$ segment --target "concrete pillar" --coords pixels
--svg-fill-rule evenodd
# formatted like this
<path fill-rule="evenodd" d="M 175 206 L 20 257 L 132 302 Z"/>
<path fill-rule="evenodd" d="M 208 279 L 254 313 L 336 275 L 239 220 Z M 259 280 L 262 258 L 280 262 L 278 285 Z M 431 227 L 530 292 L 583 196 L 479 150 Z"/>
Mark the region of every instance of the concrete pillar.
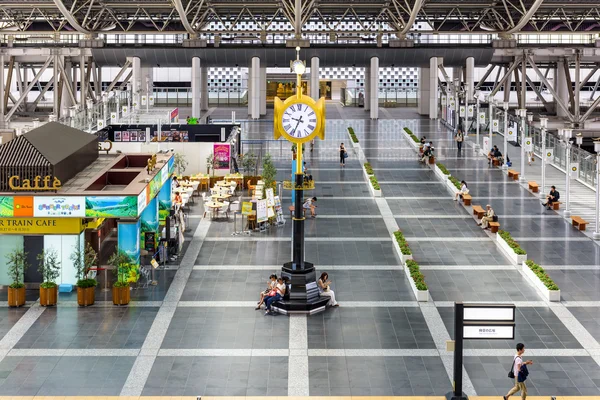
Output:
<path fill-rule="evenodd" d="M 430 119 L 437 119 L 439 110 L 438 109 L 438 99 L 439 95 L 438 84 L 438 66 L 441 59 L 433 56 L 430 60 L 429 75 L 430 76 L 426 78 L 429 80 L 429 115 Z"/>
<path fill-rule="evenodd" d="M 142 78 L 141 61 L 139 57 L 132 57 L 132 76 L 131 80 L 132 86 L 132 103 L 134 110 L 139 110 L 141 103 L 140 98 L 142 83 Z"/>
<path fill-rule="evenodd" d="M 247 95 L 248 109 L 248 113 L 249 117 L 251 115 L 252 105 L 252 81 L 251 77 L 252 69 L 252 62 L 250 62 L 247 75 Z"/>
<path fill-rule="evenodd" d="M 512 75 L 511 73 L 505 82 L 503 89 L 503 102 L 505 103 L 509 103 L 510 101 L 510 93 L 511 89 Z M 505 68 L 505 74 L 508 69 L 509 68 Z"/>
<path fill-rule="evenodd" d="M 83 54 L 80 58 L 80 80 L 79 78 L 80 86 L 80 105 L 83 110 L 87 107 L 86 102 L 87 96 L 87 92 L 86 69 L 86 58 Z"/>
<path fill-rule="evenodd" d="M 209 108 L 209 102 L 208 79 L 208 67 L 204 67 L 200 69 L 200 111 L 207 111 Z"/>
<path fill-rule="evenodd" d="M 67 87 L 67 81 L 63 79 L 63 83 L 61 97 L 61 102 L 60 106 L 62 115 L 67 115 L 69 108 L 73 106 L 69 94 Z M 63 65 L 66 77 L 67 76 L 70 78 L 72 75 L 72 64 L 70 59 L 65 59 Z"/>
<path fill-rule="evenodd" d="M 370 85 L 371 84 L 370 77 L 370 68 L 366 66 L 364 76 L 364 110 L 369 112 L 370 108 L 370 94 L 371 90 Z"/>
<path fill-rule="evenodd" d="M 567 78 L 565 73 L 564 64 L 564 60 L 560 59 L 562 60 L 557 61 L 557 65 L 554 76 L 555 77 L 554 82 L 556 94 L 557 94 L 559 99 L 561 99 L 564 104 L 569 104 L 569 97 L 567 83 Z M 556 104 L 555 108 L 558 117 L 565 117 L 567 116 L 564 110 Z"/>
<path fill-rule="evenodd" d="M 318 57 L 311 57 L 310 74 L 310 97 L 316 101 L 319 99 L 319 90 L 320 86 L 319 85 L 319 63 L 320 61 Z"/>
<path fill-rule="evenodd" d="M 266 66 L 260 68 L 260 80 L 259 85 L 260 89 L 260 115 L 266 115 L 267 112 L 266 103 L 267 85 L 266 87 L 267 81 L 267 71 Z"/>
<path fill-rule="evenodd" d="M 452 71 L 453 71 L 452 79 L 454 81 L 458 80 L 459 84 L 461 82 L 463 82 L 463 68 L 461 67 L 453 67 Z"/>
<path fill-rule="evenodd" d="M 53 75 L 54 79 L 53 90 L 53 113 L 57 121 L 60 117 L 60 98 L 59 93 L 60 89 L 59 70 L 58 63 L 59 65 L 59 55 L 54 55 L 53 60 Z"/>
<path fill-rule="evenodd" d="M 465 84 L 466 92 L 466 99 L 470 102 L 474 100 L 474 90 L 475 86 L 474 79 L 474 58 L 469 56 L 466 60 L 466 80 Z"/>
<path fill-rule="evenodd" d="M 423 115 L 430 116 L 430 97 L 431 93 L 430 78 L 430 67 L 420 67 L 419 70 L 419 74 L 418 107 L 418 114 Z"/>
<path fill-rule="evenodd" d="M 251 60 L 251 64 L 249 74 L 249 114 L 252 119 L 258 119 L 260 116 L 260 101 L 261 97 L 260 88 L 261 90 L 260 81 L 260 77 L 261 73 L 260 68 L 260 59 L 257 57 L 253 57 Z"/>
<path fill-rule="evenodd" d="M 4 65 L 5 59 L 4 55 L 0 54 L 0 128 L 6 128 L 5 121 L 5 113 L 4 100 L 5 82 Z"/>
<path fill-rule="evenodd" d="M 191 78 L 191 89 L 192 105 L 191 116 L 195 118 L 200 118 L 200 93 L 201 77 L 200 70 L 201 70 L 199 57 L 192 57 Z"/>
<path fill-rule="evenodd" d="M 371 90 L 370 93 L 370 119 L 378 119 L 379 101 L 378 103 L 379 89 L 379 57 L 372 57 L 370 61 L 370 86 Z"/>

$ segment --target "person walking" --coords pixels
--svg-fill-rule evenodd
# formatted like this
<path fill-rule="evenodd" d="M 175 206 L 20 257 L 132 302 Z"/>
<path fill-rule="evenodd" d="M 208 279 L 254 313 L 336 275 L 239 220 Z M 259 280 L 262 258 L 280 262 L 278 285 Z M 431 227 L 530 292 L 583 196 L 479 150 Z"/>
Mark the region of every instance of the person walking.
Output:
<path fill-rule="evenodd" d="M 457 144 L 457 146 L 459 153 L 462 149 L 462 145 L 464 140 L 464 135 L 461 129 L 458 129 L 456 134 L 455 136 L 455 140 Z"/>
<path fill-rule="evenodd" d="M 523 361 L 522 357 L 525 351 L 525 347 L 523 343 L 518 343 L 516 346 L 517 353 L 514 358 L 511 370 L 508 375 L 510 378 L 514 378 L 515 384 L 513 388 L 503 397 L 504 400 L 508 400 L 510 396 L 520 391 L 522 399 L 525 400 L 527 396 L 527 390 L 525 382 L 529 373 L 526 365 L 532 365 L 533 361 L 529 360 L 527 361 Z"/>
<path fill-rule="evenodd" d="M 340 165 L 343 167 L 345 167 L 345 160 L 347 157 L 347 153 L 345 148 L 344 143 L 341 143 L 339 151 L 340 153 Z"/>

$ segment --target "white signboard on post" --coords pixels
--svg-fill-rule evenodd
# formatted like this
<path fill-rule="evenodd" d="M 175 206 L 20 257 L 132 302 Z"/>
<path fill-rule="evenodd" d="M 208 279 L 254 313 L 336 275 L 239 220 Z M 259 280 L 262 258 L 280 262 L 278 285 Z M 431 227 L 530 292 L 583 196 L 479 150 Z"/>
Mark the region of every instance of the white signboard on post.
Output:
<path fill-rule="evenodd" d="M 485 154 L 489 153 L 490 149 L 490 140 L 489 136 L 484 136 L 483 139 L 483 151 Z"/>
<path fill-rule="evenodd" d="M 144 94 L 144 96 L 141 96 L 141 105 L 144 106 L 145 106 L 147 102 L 147 98 Z"/>
<path fill-rule="evenodd" d="M 492 132 L 499 132 L 499 120 L 493 120 L 492 123 Z"/>
<path fill-rule="evenodd" d="M 467 108 L 467 115 L 470 119 L 471 118 L 474 116 L 474 106 L 470 105 Z"/>
<path fill-rule="evenodd" d="M 515 141 L 516 139 L 516 128 L 512 126 L 510 126 L 508 127 L 507 140 L 510 141 Z"/>
<path fill-rule="evenodd" d="M 516 307 L 512 304 L 464 304 L 463 311 L 463 339 L 514 339 Z"/>
<path fill-rule="evenodd" d="M 150 95 L 152 96 L 149 96 L 149 104 L 150 106 L 154 106 L 154 96 Z"/>
<path fill-rule="evenodd" d="M 265 222 L 268 220 L 267 213 L 267 200 L 265 199 L 263 200 L 257 200 L 257 207 L 256 211 L 257 217 L 257 222 L 262 223 L 260 222 Z"/>
<path fill-rule="evenodd" d="M 533 150 L 533 146 L 532 139 L 531 137 L 526 137 L 524 141 L 525 145 L 525 151 L 530 152 Z"/>
<path fill-rule="evenodd" d="M 475 325 L 465 325 L 463 328 L 463 339 L 505 339 L 510 340 L 514 339 L 515 325 L 514 323 L 500 323 L 488 325 L 489 324 Z"/>
<path fill-rule="evenodd" d="M 573 162 L 570 165 L 570 177 L 576 179 L 579 177 L 579 163 Z"/>
<path fill-rule="evenodd" d="M 447 98 L 444 94 L 441 98 L 441 104 L 445 106 L 447 103 Z"/>
<path fill-rule="evenodd" d="M 118 122 L 117 113 L 118 112 L 111 112 L 110 116 L 111 122 L 111 124 L 116 124 Z"/>
<path fill-rule="evenodd" d="M 479 115 L 479 123 L 481 124 L 485 124 L 486 120 L 486 113 L 484 112 L 480 112 Z"/>
<path fill-rule="evenodd" d="M 547 148 L 546 151 L 545 155 L 545 159 L 546 163 L 551 163 L 553 160 L 553 148 Z"/>
<path fill-rule="evenodd" d="M 465 117 L 466 115 L 466 107 L 464 106 L 460 106 L 459 109 L 459 116 L 461 117 Z"/>
<path fill-rule="evenodd" d="M 104 121 L 102 119 L 98 119 L 97 122 L 97 130 L 101 130 L 104 129 L 105 125 Z"/>
<path fill-rule="evenodd" d="M 464 321 L 515 321 L 515 308 L 512 304 L 505 307 L 492 307 L 483 305 L 477 306 L 465 305 L 463 317 Z"/>

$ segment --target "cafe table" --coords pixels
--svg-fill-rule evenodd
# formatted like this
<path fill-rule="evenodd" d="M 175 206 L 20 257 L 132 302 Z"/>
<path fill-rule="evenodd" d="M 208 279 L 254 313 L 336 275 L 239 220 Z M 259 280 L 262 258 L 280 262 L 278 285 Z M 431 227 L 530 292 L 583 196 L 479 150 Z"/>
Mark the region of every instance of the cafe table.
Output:
<path fill-rule="evenodd" d="M 205 203 L 206 206 L 211 209 L 212 218 L 215 219 L 218 212 L 219 209 L 224 206 L 224 203 L 216 201 L 213 201 Z"/>

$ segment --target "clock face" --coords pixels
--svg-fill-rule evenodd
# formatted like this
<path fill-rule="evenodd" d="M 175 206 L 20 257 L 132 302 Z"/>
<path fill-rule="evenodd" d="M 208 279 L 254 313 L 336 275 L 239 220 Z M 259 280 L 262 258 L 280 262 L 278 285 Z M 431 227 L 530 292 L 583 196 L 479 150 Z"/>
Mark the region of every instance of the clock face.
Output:
<path fill-rule="evenodd" d="M 314 109 L 308 105 L 299 103 L 290 105 L 286 108 L 282 116 L 282 125 L 285 131 L 289 136 L 302 139 L 308 137 L 315 131 L 317 124 L 317 115 Z"/>

